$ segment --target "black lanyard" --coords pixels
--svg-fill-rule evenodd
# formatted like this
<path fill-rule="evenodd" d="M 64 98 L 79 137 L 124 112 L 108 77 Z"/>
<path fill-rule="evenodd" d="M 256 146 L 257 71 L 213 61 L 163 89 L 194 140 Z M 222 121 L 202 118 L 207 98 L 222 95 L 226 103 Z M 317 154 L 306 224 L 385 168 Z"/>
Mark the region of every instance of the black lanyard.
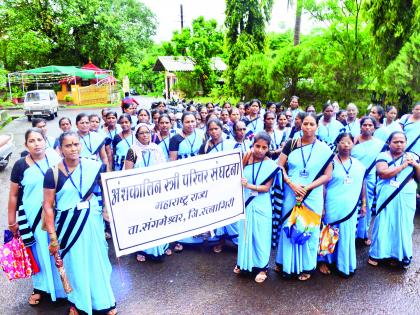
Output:
<path fill-rule="evenodd" d="M 117 133 L 116 127 L 114 130 L 114 135 L 113 137 L 111 131 L 108 130 L 110 139 L 113 140 Z"/>
<path fill-rule="evenodd" d="M 149 153 L 147 163 L 146 160 L 144 156 L 146 152 L 144 150 L 142 153 L 142 157 L 144 164 L 145 167 L 148 167 L 150 163 L 151 152 L 150 151 L 146 151 Z"/>
<path fill-rule="evenodd" d="M 72 184 L 77 191 L 79 195 L 80 199 L 83 199 L 82 192 L 82 164 L 81 160 L 79 160 L 80 170 L 80 189 L 76 186 L 72 178 L 71 173 L 70 173 L 66 163 L 64 159 L 63 161 L 63 164 L 67 173 L 68 177 L 70 180 Z"/>
<path fill-rule="evenodd" d="M 348 169 L 345 168 L 347 167 L 345 167 L 343 162 L 338 154 L 337 155 L 337 156 L 345 172 L 347 177 L 349 177 L 349 173 L 352 166 L 352 160 L 350 156 L 349 160 L 350 158 L 350 165 Z"/>
<path fill-rule="evenodd" d="M 129 148 L 131 147 L 132 144 L 133 146 L 133 141 L 134 141 L 133 137 L 133 133 L 131 133 L 131 138 L 132 142 L 131 140 L 131 146 L 129 143 L 126 138 L 127 137 L 123 137 L 123 139 L 124 139 L 126 143 Z"/>
<path fill-rule="evenodd" d="M 196 132 L 194 129 L 194 139 L 192 143 L 190 141 L 188 138 L 189 136 L 186 137 L 186 139 L 188 142 L 190 146 L 190 148 L 191 156 L 194 152 L 193 151 L 194 144 L 196 140 Z"/>
<path fill-rule="evenodd" d="M 86 147 L 92 155 L 92 147 L 90 135 L 90 131 L 88 134 L 89 140 L 89 147 L 87 144 L 84 138 L 86 137 L 84 136 L 85 137 L 81 137 Z"/>
<path fill-rule="evenodd" d="M 29 156 L 34 163 L 40 171 L 41 172 L 44 177 L 45 175 L 45 173 L 37 162 L 33 159 L 31 155 L 29 155 Z M 48 167 L 46 168 L 48 169 L 50 167 L 47 155 L 45 155 L 46 162 Z"/>
<path fill-rule="evenodd" d="M 217 152 L 219 152 L 218 148 L 217 147 L 220 143 L 221 145 L 221 151 L 223 151 L 223 139 L 221 142 L 213 146 L 215 147 L 212 148 L 216 149 Z"/>
<path fill-rule="evenodd" d="M 256 185 L 258 176 L 261 168 L 262 166 L 262 162 L 264 161 L 261 161 L 258 169 L 257 172 L 256 176 L 254 178 L 254 167 L 256 163 L 253 163 L 252 166 L 252 180 L 254 185 Z"/>
<path fill-rule="evenodd" d="M 277 147 L 276 137 L 276 133 L 274 129 L 273 131 L 274 139 L 274 143 L 272 140 L 271 143 L 272 141 L 271 147 L 274 149 L 278 148 Z M 273 141 L 273 139 L 270 134 L 271 141 L 272 139 Z"/>
<path fill-rule="evenodd" d="M 306 161 L 304 156 L 302 143 L 301 144 L 301 148 L 300 146 L 302 159 L 304 165 L 304 169 L 306 172 L 306 168 L 307 164 L 309 161 L 310 160 L 314 145 L 315 145 L 316 139 L 315 139 L 312 144 L 309 155 Z M 302 142 L 302 140 L 300 141 Z"/>
<path fill-rule="evenodd" d="M 168 139 L 168 144 L 170 141 L 170 132 L 167 137 L 163 139 L 162 140 L 163 143 L 165 147 L 165 149 L 169 157 L 169 149 L 167 144 L 166 143 L 166 139 Z"/>

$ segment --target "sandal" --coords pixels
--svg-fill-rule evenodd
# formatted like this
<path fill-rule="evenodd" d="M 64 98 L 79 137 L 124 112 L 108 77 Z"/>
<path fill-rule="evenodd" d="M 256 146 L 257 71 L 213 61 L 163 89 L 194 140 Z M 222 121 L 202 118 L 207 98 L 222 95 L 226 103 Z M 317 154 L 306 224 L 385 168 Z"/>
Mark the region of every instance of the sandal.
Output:
<path fill-rule="evenodd" d="M 108 240 L 112 238 L 112 237 L 111 233 L 107 232 L 105 232 L 105 239 Z"/>
<path fill-rule="evenodd" d="M 222 252 L 222 245 L 215 245 L 213 248 L 213 252 L 217 254 Z"/>
<path fill-rule="evenodd" d="M 365 247 L 366 246 L 370 246 L 372 242 L 371 241 L 370 239 L 365 239 L 364 242 Z"/>
<path fill-rule="evenodd" d="M 327 264 L 323 263 L 321 264 L 320 264 L 319 268 L 319 272 L 323 274 L 324 275 L 330 275 L 331 273 L 331 272 Z"/>
<path fill-rule="evenodd" d="M 79 315 L 79 313 L 77 309 L 73 306 L 71 306 L 69 310 L 69 311 L 68 315 Z"/>
<path fill-rule="evenodd" d="M 267 278 L 267 273 L 266 271 L 262 271 L 260 272 L 259 272 L 255 278 L 255 282 L 259 283 L 263 283 Z"/>
<path fill-rule="evenodd" d="M 368 264 L 374 267 L 377 267 L 379 263 L 377 261 L 370 258 L 369 258 L 367 262 Z"/>
<path fill-rule="evenodd" d="M 389 262 L 389 266 L 395 268 L 400 266 L 398 265 L 400 265 L 398 261 L 392 260 L 390 261 Z"/>
<path fill-rule="evenodd" d="M 177 253 L 179 253 L 183 251 L 183 245 L 179 243 L 176 243 L 174 247 L 174 251 Z"/>
<path fill-rule="evenodd" d="M 278 273 L 281 273 L 282 271 L 281 267 L 277 265 L 274 267 L 274 271 Z"/>
<path fill-rule="evenodd" d="M 141 254 L 137 254 L 136 256 L 136 260 L 139 262 L 144 262 L 146 261 L 146 257 L 145 256 Z"/>
<path fill-rule="evenodd" d="M 40 302 L 42 297 L 40 293 L 38 293 L 32 292 L 32 293 L 28 301 L 29 305 L 32 306 L 38 306 Z"/>
<path fill-rule="evenodd" d="M 167 249 L 166 249 L 165 253 L 167 256 L 171 256 L 173 253 L 171 249 L 169 248 Z"/>
<path fill-rule="evenodd" d="M 241 271 L 239 267 L 236 265 L 233 270 L 234 273 L 236 274 L 240 274 Z"/>
<path fill-rule="evenodd" d="M 306 281 L 310 279 L 311 277 L 311 275 L 309 274 L 303 273 L 299 275 L 298 278 L 300 281 Z"/>
<path fill-rule="evenodd" d="M 111 310 L 107 312 L 107 315 L 117 315 L 118 314 L 118 310 L 115 308 L 111 309 Z"/>

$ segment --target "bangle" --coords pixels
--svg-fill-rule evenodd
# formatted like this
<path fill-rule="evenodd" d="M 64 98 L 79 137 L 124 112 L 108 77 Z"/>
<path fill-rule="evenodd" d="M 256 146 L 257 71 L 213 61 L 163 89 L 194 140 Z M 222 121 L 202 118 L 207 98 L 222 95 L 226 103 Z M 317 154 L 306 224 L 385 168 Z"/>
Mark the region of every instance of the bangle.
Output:
<path fill-rule="evenodd" d="M 50 245 L 52 247 L 58 247 L 59 245 L 60 244 L 56 241 L 54 242 L 50 242 L 49 246 Z"/>
<path fill-rule="evenodd" d="M 9 226 L 7 227 L 12 227 L 17 225 L 19 223 L 16 222 L 12 224 L 7 225 Z"/>

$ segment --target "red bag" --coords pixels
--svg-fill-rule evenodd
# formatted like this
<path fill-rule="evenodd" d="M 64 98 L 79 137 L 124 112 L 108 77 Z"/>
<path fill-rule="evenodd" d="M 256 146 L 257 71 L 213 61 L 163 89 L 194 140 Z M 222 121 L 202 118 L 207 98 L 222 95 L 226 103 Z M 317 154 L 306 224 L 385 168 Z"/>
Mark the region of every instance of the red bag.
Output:
<path fill-rule="evenodd" d="M 34 256 L 33 255 L 31 247 L 26 247 L 26 249 L 30 262 L 32 270 L 32 275 L 37 274 L 40 270 L 38 265 L 36 261 Z"/>
<path fill-rule="evenodd" d="M 21 237 L 17 238 L 13 236 L 12 240 L 6 243 L 0 247 L 0 265 L 5 273 L 9 281 L 15 279 L 19 279 L 31 277 L 32 273 L 32 269 L 29 257 Z"/>

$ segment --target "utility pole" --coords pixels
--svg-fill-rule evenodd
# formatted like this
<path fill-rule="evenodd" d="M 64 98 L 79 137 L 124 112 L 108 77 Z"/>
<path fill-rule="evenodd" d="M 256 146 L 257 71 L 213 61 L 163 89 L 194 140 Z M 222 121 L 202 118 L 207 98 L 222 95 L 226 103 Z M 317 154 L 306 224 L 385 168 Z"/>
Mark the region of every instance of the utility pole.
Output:
<path fill-rule="evenodd" d="M 180 4 L 180 9 L 181 25 L 181 32 L 183 29 L 184 24 L 183 13 L 183 6 L 184 5 Z"/>

